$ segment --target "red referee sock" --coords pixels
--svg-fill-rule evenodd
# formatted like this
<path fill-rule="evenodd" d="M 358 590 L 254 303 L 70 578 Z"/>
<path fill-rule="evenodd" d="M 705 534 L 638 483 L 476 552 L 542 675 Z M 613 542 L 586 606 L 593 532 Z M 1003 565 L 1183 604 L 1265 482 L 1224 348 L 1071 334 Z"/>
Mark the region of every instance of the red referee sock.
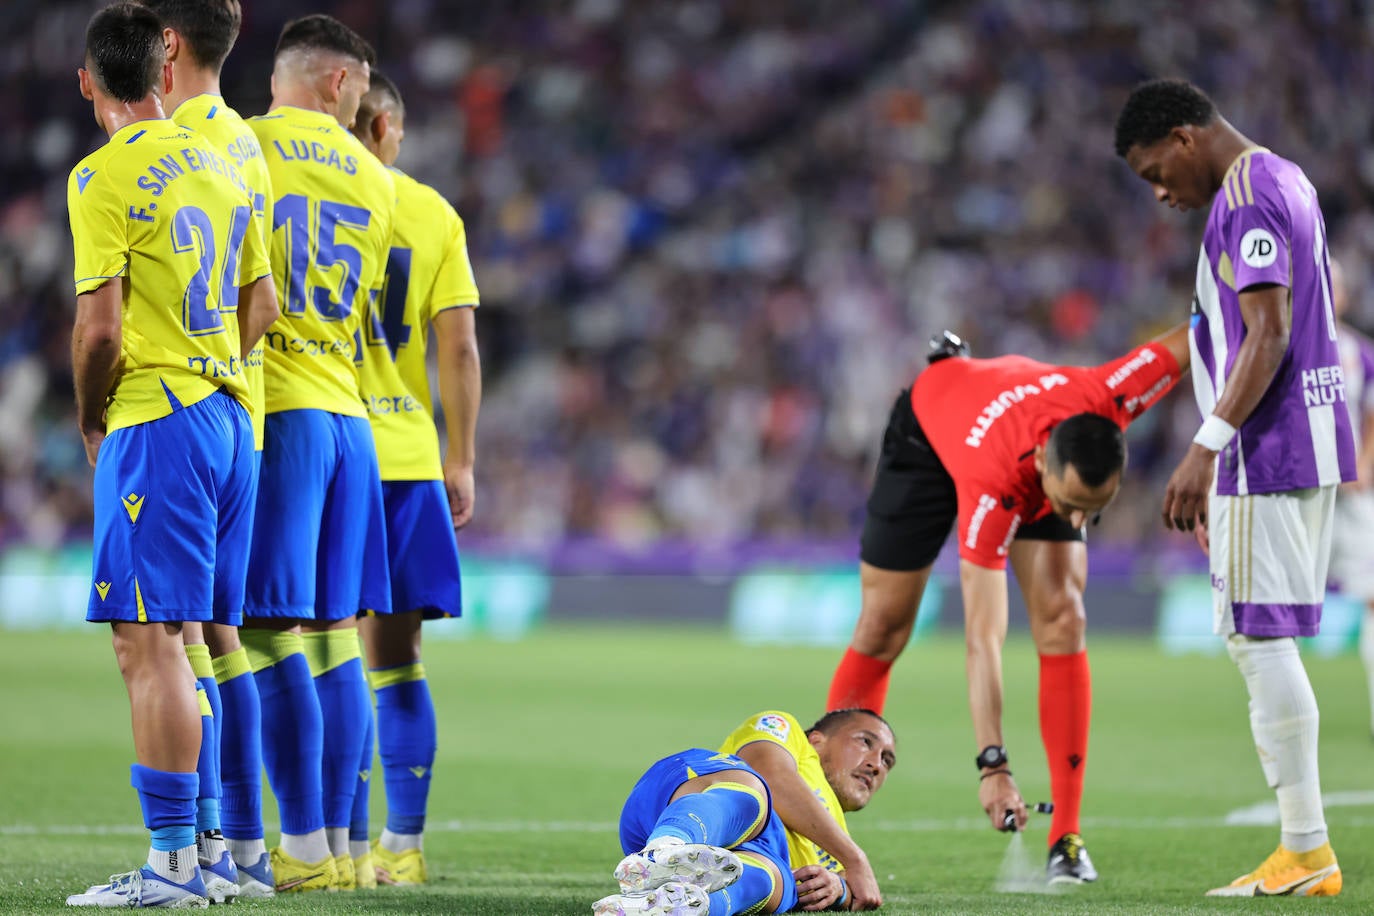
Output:
<path fill-rule="evenodd" d="M 1051 845 L 1066 833 L 1080 833 L 1080 813 L 1091 711 L 1091 677 L 1086 651 L 1068 655 L 1041 655 L 1039 701 L 1041 732 L 1050 772 L 1052 799 L 1055 807 L 1047 842 Z"/>
<path fill-rule="evenodd" d="M 881 714 L 889 686 L 890 672 L 893 663 L 860 653 L 851 648 L 846 650 L 832 680 L 827 702 L 827 711 L 854 708 L 864 708 Z"/>

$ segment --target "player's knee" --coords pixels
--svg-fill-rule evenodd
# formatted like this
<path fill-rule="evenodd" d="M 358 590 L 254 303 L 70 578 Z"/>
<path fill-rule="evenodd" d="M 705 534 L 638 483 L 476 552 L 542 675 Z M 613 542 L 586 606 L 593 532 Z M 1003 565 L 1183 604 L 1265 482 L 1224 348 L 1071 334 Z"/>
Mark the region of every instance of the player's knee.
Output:
<path fill-rule="evenodd" d="M 366 650 L 369 668 L 387 668 L 416 663 L 421 660 L 422 612 L 417 610 L 398 614 L 367 616 L 359 619 L 359 627 Z"/>
<path fill-rule="evenodd" d="M 179 633 L 168 625 L 123 623 L 112 628 L 112 644 L 119 668 L 126 681 L 144 674 L 175 670 L 183 664 L 189 669 L 185 656 L 185 649 Z"/>
<path fill-rule="evenodd" d="M 899 655 L 909 640 L 914 627 L 918 597 L 913 601 L 894 601 L 888 596 L 871 600 L 866 595 L 860 617 L 854 633 L 854 648 L 864 654 L 890 661 Z"/>
<path fill-rule="evenodd" d="M 767 806 L 768 791 L 762 780 L 751 771 L 740 769 L 727 769 L 697 776 L 681 784 L 674 793 L 670 801 L 674 801 L 686 795 L 706 792 L 716 786 L 750 792 Z"/>
<path fill-rule="evenodd" d="M 703 792 L 719 796 L 728 793 L 734 810 L 741 819 L 750 823 L 749 829 L 743 832 L 731 845 L 738 845 L 759 835 L 766 824 L 769 811 L 768 794 L 761 781 L 741 771 L 735 775 L 744 778 L 718 782 L 709 785 Z"/>
<path fill-rule="evenodd" d="M 1248 675 L 1286 656 L 1298 654 L 1296 643 L 1292 638 L 1275 638 L 1253 637 L 1237 633 L 1227 637 L 1226 643 L 1228 654 L 1243 674 Z"/>
<path fill-rule="evenodd" d="M 1042 652 L 1068 653 L 1081 651 L 1084 646 L 1086 633 L 1086 614 L 1081 592 L 1072 588 L 1064 588 L 1039 596 L 1029 609 L 1032 619 L 1038 649 Z"/>

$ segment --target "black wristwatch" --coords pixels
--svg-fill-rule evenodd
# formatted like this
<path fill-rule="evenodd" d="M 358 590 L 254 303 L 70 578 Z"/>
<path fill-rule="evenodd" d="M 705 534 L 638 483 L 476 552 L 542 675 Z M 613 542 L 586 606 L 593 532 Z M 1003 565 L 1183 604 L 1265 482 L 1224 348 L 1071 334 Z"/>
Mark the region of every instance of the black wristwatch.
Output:
<path fill-rule="evenodd" d="M 990 745 L 982 750 L 976 758 L 976 764 L 979 770 L 999 768 L 1005 766 L 1009 759 L 1004 746 Z"/>

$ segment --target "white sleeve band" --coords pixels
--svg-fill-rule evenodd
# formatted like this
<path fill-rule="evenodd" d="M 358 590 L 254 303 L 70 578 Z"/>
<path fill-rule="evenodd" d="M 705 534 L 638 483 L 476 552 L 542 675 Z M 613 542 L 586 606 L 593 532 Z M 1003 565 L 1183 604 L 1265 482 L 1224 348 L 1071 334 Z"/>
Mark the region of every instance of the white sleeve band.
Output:
<path fill-rule="evenodd" d="M 1220 452 L 1234 437 L 1237 431 L 1235 427 L 1215 414 L 1211 414 L 1205 420 L 1192 441 L 1213 452 Z"/>

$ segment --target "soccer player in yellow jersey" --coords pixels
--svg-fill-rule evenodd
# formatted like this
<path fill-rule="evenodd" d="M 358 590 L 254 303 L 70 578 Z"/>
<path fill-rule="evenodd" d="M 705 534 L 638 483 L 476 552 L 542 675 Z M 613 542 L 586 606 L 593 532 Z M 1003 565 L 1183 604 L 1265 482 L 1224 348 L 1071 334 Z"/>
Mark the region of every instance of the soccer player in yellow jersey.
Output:
<path fill-rule="evenodd" d="M 274 200 L 272 263 L 283 315 L 264 336 L 266 423 L 242 635 L 263 699 L 263 759 L 282 817 L 282 843 L 269 854 L 277 892 L 355 887 L 347 831 L 371 710 L 355 621 L 359 607 L 390 612 L 381 485 L 357 369 L 367 302 L 381 290 L 392 230 L 396 196 L 392 176 L 348 131 L 367 86 L 373 51 L 360 37 L 332 17 L 312 14 L 285 25 L 275 52 L 270 112 L 250 120 L 270 172 Z"/>
<path fill-rule="evenodd" d="M 263 238 L 248 231 L 253 217 L 251 193 L 238 170 L 199 135 L 165 118 L 161 98 L 171 85 L 158 19 L 144 7 L 123 2 L 96 13 L 88 27 L 80 88 L 111 141 L 76 165 L 68 185 L 68 204 L 74 242 L 77 311 L 72 350 L 78 421 L 95 474 L 94 582 L 86 619 L 108 623 L 130 700 L 136 759 L 131 773 L 152 838 L 147 864 L 68 898 L 70 905 L 105 907 L 206 906 L 208 893 L 196 858 L 196 828 L 202 717 L 180 630 L 186 621 L 237 623 L 242 610 L 247 543 L 253 512 L 251 402 L 243 371 L 244 356 L 255 342 L 239 325 L 260 328 L 276 307 Z"/>
<path fill-rule="evenodd" d="M 240 894 L 249 897 L 272 896 L 273 888 L 261 814 L 261 717 L 259 693 L 236 627 L 212 623 L 186 623 L 183 628 L 188 657 L 213 714 L 204 720 L 197 819 L 197 849 L 210 900 L 221 904 Z M 255 135 L 221 96 L 220 70 L 240 31 L 241 11 L 238 0 L 140 0 L 161 20 L 164 46 L 172 71 L 172 85 L 162 101 L 174 122 L 197 131 L 237 168 L 253 194 L 253 220 L 248 230 L 262 238 L 264 251 L 270 245 L 271 197 L 270 178 Z M 260 461 L 263 430 L 262 350 L 260 342 L 246 355 L 244 371 L 253 403 L 254 444 Z M 266 324 L 251 329 L 245 324 L 245 335 L 259 341 Z M 268 323 L 279 315 L 273 310 Z"/>
<path fill-rule="evenodd" d="M 881 906 L 881 894 L 865 852 L 849 837 L 844 814 L 864 808 L 896 763 L 895 740 L 887 722 L 870 710 L 848 709 L 829 712 L 807 730 L 789 713 L 772 710 L 753 715 L 729 735 L 717 752 L 694 748 L 657 761 L 637 782 L 621 813 L 619 829 L 622 848 L 627 854 L 614 871 L 621 892 L 594 903 L 594 916 L 666 916 L 694 911 L 718 916 L 827 909 L 870 910 Z"/>
<path fill-rule="evenodd" d="M 387 800 L 387 825 L 373 848 L 368 848 L 367 781 L 360 779 L 350 838 L 360 885 L 370 869 L 381 883 L 410 885 L 427 880 L 422 840 L 437 735 L 434 708 L 421 661 L 421 619 L 458 616 L 462 608 L 456 530 L 471 518 L 474 493 L 474 436 L 482 385 L 473 314 L 479 298 L 468 257 L 462 220 L 439 193 L 394 169 L 398 206 L 385 287 L 373 308 L 367 330 L 362 380 L 383 479 L 393 614 L 364 617 L 360 622 L 377 704 L 377 725 Z M 374 71 L 354 124 L 354 133 L 386 166 L 394 165 L 404 133 L 404 107 L 398 90 L 390 80 Z M 426 362 L 429 326 L 433 324 L 438 351 L 438 386 L 447 428 L 447 450 L 441 463 Z M 371 764 L 370 747 L 365 753 L 364 770 Z"/>

